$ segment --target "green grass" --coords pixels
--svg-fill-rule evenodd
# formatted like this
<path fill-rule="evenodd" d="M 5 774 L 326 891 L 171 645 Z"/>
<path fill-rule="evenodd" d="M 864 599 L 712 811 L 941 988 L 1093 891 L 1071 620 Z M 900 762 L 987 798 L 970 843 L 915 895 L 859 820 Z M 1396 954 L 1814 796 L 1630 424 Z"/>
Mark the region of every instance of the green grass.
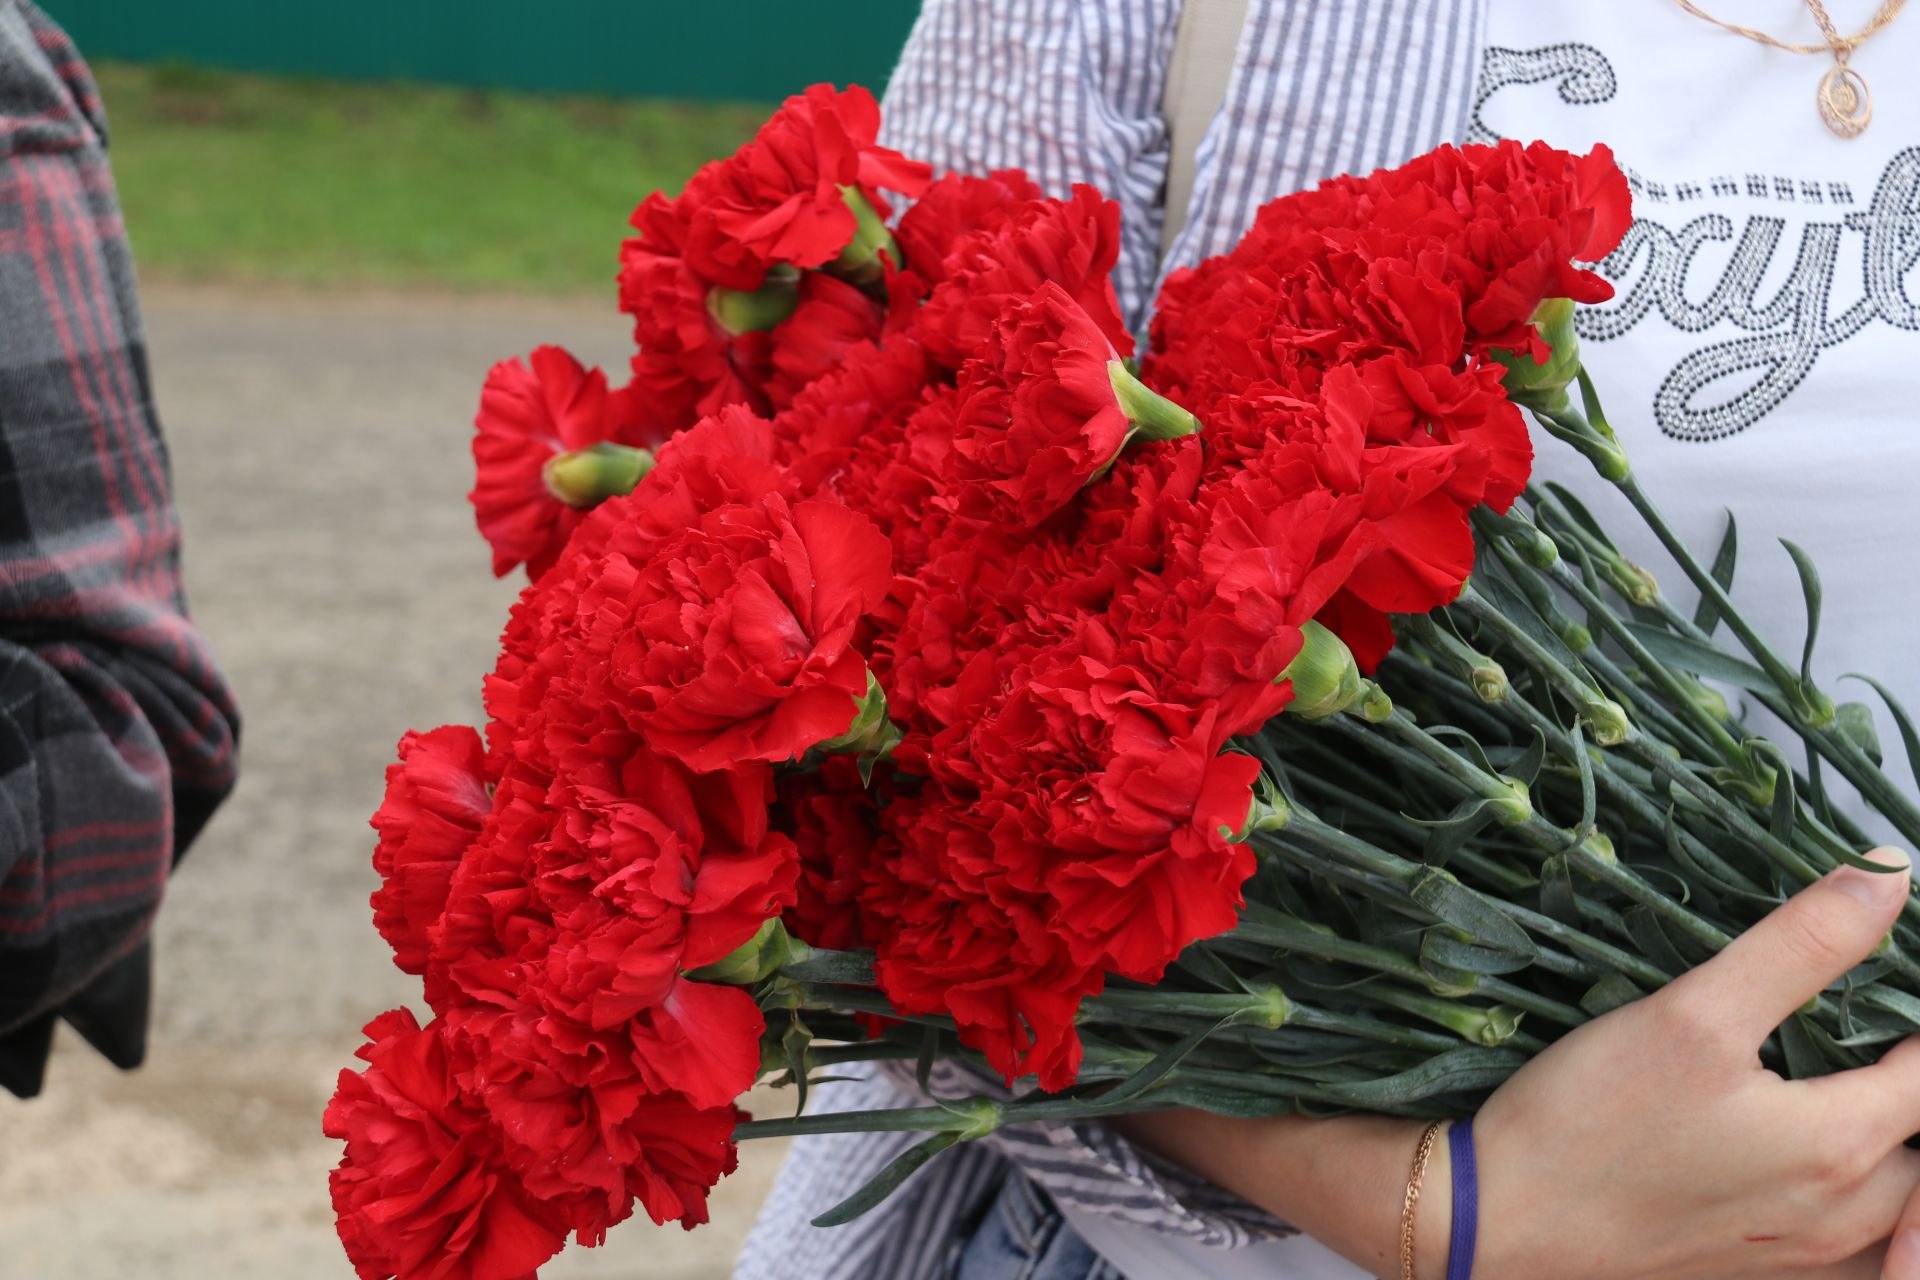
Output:
<path fill-rule="evenodd" d="M 322 286 L 382 286 L 563 292 L 607 288 L 632 208 L 652 189 L 676 190 L 700 163 L 735 149 L 769 113 L 766 106 L 569 98 L 424 86 L 283 79 L 184 68 L 96 65 L 108 109 L 112 159 L 137 260 L 144 275 L 166 279 Z"/>

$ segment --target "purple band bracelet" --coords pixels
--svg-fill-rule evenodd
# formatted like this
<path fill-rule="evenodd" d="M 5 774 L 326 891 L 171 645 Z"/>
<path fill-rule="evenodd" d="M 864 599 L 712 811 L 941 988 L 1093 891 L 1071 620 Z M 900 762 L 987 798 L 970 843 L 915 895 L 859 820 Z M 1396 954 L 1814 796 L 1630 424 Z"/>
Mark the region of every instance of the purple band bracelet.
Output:
<path fill-rule="evenodd" d="M 1478 1200 L 1477 1170 L 1471 1118 L 1453 1125 L 1448 1136 L 1452 1177 L 1452 1232 L 1446 1280 L 1470 1280 L 1476 1247 Z"/>

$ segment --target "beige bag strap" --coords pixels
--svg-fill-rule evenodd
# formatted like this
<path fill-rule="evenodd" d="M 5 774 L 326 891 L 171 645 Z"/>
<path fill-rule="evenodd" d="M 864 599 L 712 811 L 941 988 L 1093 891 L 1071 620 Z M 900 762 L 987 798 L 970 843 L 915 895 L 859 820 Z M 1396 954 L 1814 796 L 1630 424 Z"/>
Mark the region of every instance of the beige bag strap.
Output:
<path fill-rule="evenodd" d="M 1169 159 L 1161 247 L 1163 255 L 1186 223 L 1195 176 L 1197 149 L 1225 97 L 1250 0 L 1183 0 L 1168 70 L 1162 108 L 1169 130 Z"/>

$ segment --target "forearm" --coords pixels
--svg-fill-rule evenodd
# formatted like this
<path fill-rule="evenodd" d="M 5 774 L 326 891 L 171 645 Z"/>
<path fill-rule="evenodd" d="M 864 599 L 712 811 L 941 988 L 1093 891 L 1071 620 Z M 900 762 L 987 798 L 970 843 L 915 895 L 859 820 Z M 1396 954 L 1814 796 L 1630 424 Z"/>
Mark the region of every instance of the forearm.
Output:
<path fill-rule="evenodd" d="M 1224 1187 L 1310 1235 L 1376 1276 L 1400 1276 L 1399 1237 L 1406 1184 L 1423 1123 L 1386 1117 L 1231 1119 L 1189 1109 L 1113 1118 L 1108 1123 L 1129 1140 Z M 1423 1280 L 1445 1275 L 1451 1212 L 1451 1188 L 1445 1144 L 1437 1142 L 1423 1181 L 1416 1219 L 1416 1275 Z"/>

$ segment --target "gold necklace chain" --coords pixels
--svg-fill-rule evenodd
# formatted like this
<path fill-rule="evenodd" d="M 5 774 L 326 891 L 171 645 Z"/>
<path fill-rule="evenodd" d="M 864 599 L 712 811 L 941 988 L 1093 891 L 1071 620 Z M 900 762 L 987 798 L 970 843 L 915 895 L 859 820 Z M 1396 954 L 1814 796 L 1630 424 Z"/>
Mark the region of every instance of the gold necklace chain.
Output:
<path fill-rule="evenodd" d="M 1849 54 L 1868 39 L 1889 24 L 1904 6 L 1906 0 L 1886 0 L 1866 26 L 1851 36 L 1841 37 L 1820 0 L 1808 0 L 1809 7 L 1826 40 L 1818 44 L 1800 44 L 1783 41 L 1763 31 L 1722 20 L 1705 11 L 1690 0 L 1676 0 L 1677 4 L 1687 12 L 1716 26 L 1768 46 L 1795 53 L 1812 54 L 1844 50 Z"/>
<path fill-rule="evenodd" d="M 1889 24 L 1903 8 L 1906 0 L 1885 0 L 1868 24 L 1852 36 L 1841 36 L 1821 0 L 1805 0 L 1826 41 L 1822 44 L 1801 44 L 1784 41 L 1763 31 L 1725 21 L 1706 12 L 1691 0 L 1674 0 L 1683 10 L 1724 30 L 1783 51 L 1806 54 L 1830 53 L 1835 63 L 1821 79 L 1816 101 L 1821 117 L 1831 131 L 1843 138 L 1853 138 L 1863 132 L 1872 118 L 1872 101 L 1864 76 L 1849 64 L 1852 53 L 1865 41 Z"/>

